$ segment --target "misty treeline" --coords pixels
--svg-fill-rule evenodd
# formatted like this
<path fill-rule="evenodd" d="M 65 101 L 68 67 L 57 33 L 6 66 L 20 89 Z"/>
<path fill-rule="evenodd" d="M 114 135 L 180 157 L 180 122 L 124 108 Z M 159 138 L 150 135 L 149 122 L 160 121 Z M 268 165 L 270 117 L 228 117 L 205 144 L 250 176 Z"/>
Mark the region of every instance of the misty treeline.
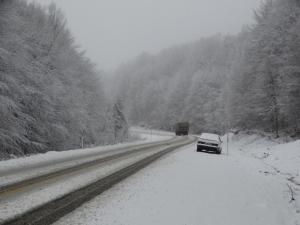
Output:
<path fill-rule="evenodd" d="M 111 108 L 104 96 L 100 75 L 95 71 L 95 66 L 75 44 L 74 39 L 66 25 L 66 20 L 62 11 L 52 4 L 46 8 L 36 4 L 29 3 L 23 0 L 0 0 L 0 158 L 7 158 L 13 155 L 25 155 L 52 150 L 56 151 L 81 148 L 83 143 L 88 146 L 104 145 L 124 141 L 128 136 L 127 122 L 123 110 L 123 104 L 120 99 Z"/>
<path fill-rule="evenodd" d="M 155 127 L 173 130 L 174 124 L 180 121 L 189 121 L 193 133 L 207 132 L 224 133 L 229 125 L 233 128 L 270 132 L 275 136 L 299 134 L 300 126 L 300 0 L 265 0 L 254 13 L 255 23 L 243 28 L 239 35 L 233 36 L 216 35 L 208 38 L 203 38 L 195 42 L 170 48 L 156 55 L 142 54 L 133 61 L 119 67 L 111 81 L 112 89 L 116 96 L 122 96 L 130 122 L 137 124 L 147 124 Z"/>

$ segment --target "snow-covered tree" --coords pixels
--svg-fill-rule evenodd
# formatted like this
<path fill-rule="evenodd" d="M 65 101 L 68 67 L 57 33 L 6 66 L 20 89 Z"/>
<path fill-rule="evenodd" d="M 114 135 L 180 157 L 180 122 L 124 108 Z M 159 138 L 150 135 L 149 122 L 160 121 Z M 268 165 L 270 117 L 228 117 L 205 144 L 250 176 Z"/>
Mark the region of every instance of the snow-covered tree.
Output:
<path fill-rule="evenodd" d="M 115 140 L 116 142 L 121 141 L 125 141 L 128 136 L 128 126 L 124 111 L 124 106 L 122 100 L 119 98 L 118 98 L 113 107 L 113 124 Z"/>
<path fill-rule="evenodd" d="M 233 75 L 231 83 L 232 90 L 231 97 L 231 120 L 240 125 L 244 124 L 246 128 L 252 128 L 265 130 L 274 132 L 278 138 L 280 130 L 289 130 L 292 125 L 297 131 L 297 118 L 299 114 L 297 112 L 297 101 L 291 102 L 291 93 L 297 93 L 298 88 L 292 84 L 296 80 L 290 77 L 297 77 L 297 64 L 295 60 L 297 56 L 297 47 L 299 43 L 298 32 L 294 29 L 298 20 L 300 10 L 298 1 L 290 0 L 286 1 L 276 0 L 265 0 L 259 9 L 255 13 L 256 22 L 250 31 L 245 47 L 240 55 L 236 57 L 236 63 L 234 64 Z M 293 69 L 296 73 L 292 73 Z M 293 67 L 290 63 L 293 62 Z"/>
<path fill-rule="evenodd" d="M 66 20 L 62 11 L 53 4 L 47 7 L 41 7 L 40 5 L 21 0 L 13 1 L 0 1 L 0 107 L 0 157 L 5 158 L 9 155 L 23 155 L 52 150 L 58 151 L 80 147 L 80 140 L 83 124 L 86 130 L 86 145 L 95 145 L 106 142 L 102 139 L 103 127 L 107 118 L 104 113 L 107 106 L 102 88 L 101 80 L 95 69 L 95 65 L 86 57 L 84 53 L 79 51 L 69 30 L 66 25 Z"/>

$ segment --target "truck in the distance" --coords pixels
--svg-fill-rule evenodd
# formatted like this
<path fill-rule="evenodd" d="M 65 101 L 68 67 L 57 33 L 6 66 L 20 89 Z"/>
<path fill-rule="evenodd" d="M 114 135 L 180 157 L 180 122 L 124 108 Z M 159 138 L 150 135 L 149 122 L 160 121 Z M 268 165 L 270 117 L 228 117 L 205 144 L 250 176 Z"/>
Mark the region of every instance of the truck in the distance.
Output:
<path fill-rule="evenodd" d="M 189 129 L 189 122 L 180 122 L 176 124 L 175 127 L 175 134 L 178 135 L 188 135 Z"/>

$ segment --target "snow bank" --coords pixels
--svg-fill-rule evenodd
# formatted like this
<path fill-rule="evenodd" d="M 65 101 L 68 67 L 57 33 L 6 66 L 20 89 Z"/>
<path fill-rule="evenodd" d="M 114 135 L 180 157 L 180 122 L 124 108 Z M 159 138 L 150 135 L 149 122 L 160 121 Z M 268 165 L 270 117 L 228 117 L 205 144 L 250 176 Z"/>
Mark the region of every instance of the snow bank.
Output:
<path fill-rule="evenodd" d="M 290 180 L 296 184 L 300 186 L 300 140 L 295 141 L 288 143 L 282 143 L 285 142 L 281 139 L 275 139 L 273 140 L 266 136 L 264 137 L 258 134 L 246 135 L 248 134 L 240 134 L 231 136 L 230 141 L 231 142 L 238 146 L 240 150 L 253 157 L 261 160 L 265 164 L 269 166 L 275 170 L 273 171 L 285 176 Z"/>
<path fill-rule="evenodd" d="M 34 155 L 12 159 L 5 161 L 0 161 L 0 173 L 7 171 L 15 170 L 16 169 L 25 168 L 32 165 L 42 165 L 46 163 L 50 163 L 60 161 L 73 157 L 85 156 L 92 155 L 98 152 L 112 151 L 118 147 L 123 147 L 127 146 L 128 147 L 145 143 L 149 143 L 153 142 L 166 140 L 171 139 L 173 134 L 169 132 L 162 131 L 156 130 L 148 130 L 144 128 L 139 128 L 131 127 L 130 132 L 134 133 L 140 136 L 142 141 L 131 143 L 123 143 L 115 145 L 105 146 L 101 146 L 92 148 L 78 149 L 59 152 L 54 151 L 46 152 L 48 153 Z"/>

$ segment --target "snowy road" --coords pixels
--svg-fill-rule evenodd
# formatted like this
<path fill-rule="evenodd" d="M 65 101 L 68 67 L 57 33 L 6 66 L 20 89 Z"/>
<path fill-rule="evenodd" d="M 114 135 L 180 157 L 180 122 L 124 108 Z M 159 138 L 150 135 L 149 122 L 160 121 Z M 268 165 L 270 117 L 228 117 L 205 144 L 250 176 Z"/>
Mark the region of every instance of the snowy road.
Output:
<path fill-rule="evenodd" d="M 188 224 L 197 224 L 212 225 L 216 224 L 241 225 L 263 224 L 272 225 L 300 225 L 300 194 L 299 177 L 300 173 L 299 160 L 300 141 L 284 144 L 278 144 L 274 142 L 267 142 L 254 136 L 250 137 L 246 136 L 229 145 L 229 156 L 226 155 L 226 143 L 223 143 L 223 153 L 218 155 L 201 152 L 196 152 L 196 144 L 184 147 L 156 162 L 115 186 L 58 221 L 54 224 L 122 224 L 126 225 L 145 224 L 177 225 Z M 20 199 L 0 199 L 0 225 L 2 219 L 9 218 L 35 205 L 40 204 L 75 188 L 79 188 L 83 184 L 107 175 L 111 171 L 115 171 L 121 164 L 117 163 L 109 168 L 96 170 L 88 175 L 84 174 L 68 181 L 64 180 L 58 185 L 53 185 L 36 189 Z M 30 166 L 42 161 L 47 162 L 86 154 L 98 151 L 106 151 L 113 148 L 109 146 L 92 149 L 77 150 L 65 152 L 56 152 L 8 161 L 0 163 L 0 171 Z M 169 135 L 171 134 L 148 130 L 144 134 L 147 143 L 153 141 L 170 139 L 170 137 L 160 135 Z M 289 203 L 292 195 L 286 183 L 292 187 L 296 201 Z M 119 145 L 124 147 L 129 145 Z"/>
<path fill-rule="evenodd" d="M 36 156 L 34 161 L 29 157 L 3 162 L 0 167 L 4 176 L 0 176 L 1 185 L 15 181 L 21 180 L 30 177 L 39 176 L 45 172 L 46 179 L 42 179 L 38 178 L 37 182 L 27 184 L 23 187 L 14 189 L 0 193 L 0 223 L 17 217 L 28 210 L 42 205 L 50 201 L 61 197 L 66 194 L 103 178 L 152 155 L 156 153 L 161 152 L 165 149 L 176 148 L 177 145 L 185 144 L 195 140 L 192 138 L 183 138 L 181 137 L 171 138 L 169 133 L 168 137 L 162 138 L 168 140 L 162 142 L 145 144 L 142 143 L 117 145 L 113 147 L 100 147 L 88 150 L 89 149 L 70 151 L 68 153 L 58 154 L 54 157 L 48 154 Z M 51 170 L 51 175 L 53 170 L 58 168 L 64 172 L 49 178 L 46 170 Z M 87 168 L 82 166 L 82 162 L 86 163 L 87 160 L 91 160 L 91 156 L 97 163 L 88 164 Z M 70 170 L 70 164 L 73 164 L 74 170 Z M 65 157 L 63 164 L 60 155 Z M 44 169 L 41 162 L 47 165 Z M 63 167 L 66 167 L 67 171 L 65 172 Z M 23 167 L 24 173 L 21 172 Z M 12 171 L 17 173 L 11 173 Z"/>
<path fill-rule="evenodd" d="M 55 225 L 64 224 L 112 224 L 135 225 L 145 224 L 176 225 L 191 224 L 218 225 L 222 224 L 227 225 L 295 225 L 300 223 L 299 199 L 289 204 L 291 195 L 286 184 L 287 180 L 280 175 L 267 173 L 273 169 L 260 160 L 248 156 L 232 143 L 228 157 L 224 152 L 220 155 L 196 152 L 196 145 L 194 144 L 162 159 L 139 172 L 83 206 L 58 221 Z M 222 149 L 226 149 L 225 143 Z"/>

